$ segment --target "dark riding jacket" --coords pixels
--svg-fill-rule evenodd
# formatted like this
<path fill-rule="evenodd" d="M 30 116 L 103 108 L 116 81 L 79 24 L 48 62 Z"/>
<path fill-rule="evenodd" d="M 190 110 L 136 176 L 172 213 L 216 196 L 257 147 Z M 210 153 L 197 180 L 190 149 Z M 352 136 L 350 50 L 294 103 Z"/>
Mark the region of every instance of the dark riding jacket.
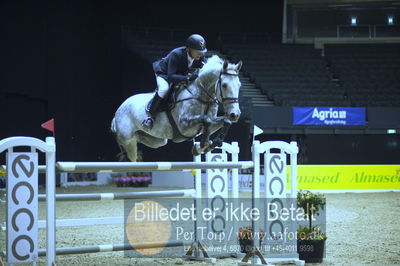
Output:
<path fill-rule="evenodd" d="M 193 70 L 193 69 L 200 68 L 206 63 L 206 58 L 204 55 L 198 60 L 194 60 L 190 68 L 188 66 L 188 48 L 184 47 L 178 47 L 171 51 L 168 55 L 161 59 L 153 63 L 153 69 L 156 75 L 160 76 L 166 80 L 170 83 L 176 84 L 187 79 L 187 74 Z"/>

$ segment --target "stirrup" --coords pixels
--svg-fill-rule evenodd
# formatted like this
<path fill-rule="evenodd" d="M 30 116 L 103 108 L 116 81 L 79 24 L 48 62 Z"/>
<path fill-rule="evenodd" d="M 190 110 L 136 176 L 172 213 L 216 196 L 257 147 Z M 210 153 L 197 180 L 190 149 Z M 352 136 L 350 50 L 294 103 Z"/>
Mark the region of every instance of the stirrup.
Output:
<path fill-rule="evenodd" d="M 145 110 L 148 114 L 150 112 L 150 108 L 153 101 L 153 99 L 152 99 L 146 104 L 145 109 Z"/>
<path fill-rule="evenodd" d="M 142 126 L 147 130 L 151 130 L 153 128 L 154 122 L 154 118 L 150 116 L 148 117 L 142 122 Z"/>

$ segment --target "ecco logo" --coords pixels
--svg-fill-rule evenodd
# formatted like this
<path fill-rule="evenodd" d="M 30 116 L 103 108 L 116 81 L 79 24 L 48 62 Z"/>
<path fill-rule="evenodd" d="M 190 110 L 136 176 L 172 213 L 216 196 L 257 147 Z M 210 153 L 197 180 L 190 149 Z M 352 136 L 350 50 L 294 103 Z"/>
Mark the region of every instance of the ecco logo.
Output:
<path fill-rule="evenodd" d="M 207 197 L 210 202 L 210 207 L 212 211 L 213 209 L 214 216 L 211 222 L 211 229 L 212 233 L 217 234 L 224 234 L 226 227 L 226 221 L 224 213 L 226 206 L 226 200 L 228 197 L 228 186 L 227 169 L 207 169 Z M 227 162 L 226 154 L 211 153 L 205 156 L 209 156 L 207 161 L 214 162 Z"/>
<path fill-rule="evenodd" d="M 265 162 L 266 172 L 266 188 L 267 198 L 270 204 L 276 204 L 278 208 L 278 211 L 284 208 L 284 203 L 282 202 L 282 198 L 285 198 L 286 190 L 285 186 L 286 180 L 286 154 L 267 154 Z M 269 236 L 277 236 L 276 230 L 272 230 L 277 226 L 281 228 L 279 232 L 284 233 L 284 226 L 281 220 L 276 219 L 268 225 Z M 269 212 L 270 217 L 275 218 L 273 213 Z M 284 234 L 277 234 L 281 236 Z"/>
<path fill-rule="evenodd" d="M 8 173 L 7 194 L 8 199 L 7 214 L 7 227 L 8 245 L 7 250 L 8 257 L 7 259 L 9 263 L 33 260 L 36 255 L 34 254 L 37 249 L 36 237 L 37 235 L 37 196 L 37 179 L 38 175 L 37 166 L 37 153 L 8 153 L 8 168 L 11 171 Z"/>

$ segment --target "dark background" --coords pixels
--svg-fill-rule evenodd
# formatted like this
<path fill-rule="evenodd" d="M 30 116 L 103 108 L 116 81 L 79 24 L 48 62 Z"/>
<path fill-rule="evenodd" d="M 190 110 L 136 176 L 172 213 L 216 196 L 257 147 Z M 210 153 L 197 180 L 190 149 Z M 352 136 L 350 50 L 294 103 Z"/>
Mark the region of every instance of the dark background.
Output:
<path fill-rule="evenodd" d="M 177 1 L 37 1 L 0 1 L 0 95 L 1 117 L 0 138 L 22 135 L 44 139 L 49 133 L 40 128 L 40 124 L 52 118 L 56 119 L 57 160 L 74 161 L 115 161 L 119 150 L 109 129 L 111 120 L 118 106 L 128 97 L 135 93 L 154 91 L 155 85 L 151 64 L 136 53 L 126 49 L 122 36 L 122 28 L 126 26 L 141 27 L 160 27 L 168 29 L 181 29 L 202 34 L 206 37 L 209 50 L 217 50 L 222 42 L 218 38 L 219 32 L 249 32 L 280 36 L 282 28 L 282 0 L 245 2 L 225 1 L 203 1 L 199 2 Z M 399 163 L 400 153 L 399 135 L 348 135 L 264 134 L 259 140 L 298 140 L 301 146 L 299 162 L 329 164 L 342 163 Z M 191 142 L 179 144 L 170 143 L 165 147 L 155 150 L 140 146 L 146 161 L 191 161 Z M 251 125 L 242 121 L 231 128 L 226 141 L 239 141 L 241 146 L 240 159 L 250 159 Z M 319 23 L 315 23 L 315 14 L 324 14 L 312 11 L 299 11 L 299 30 L 308 36 L 318 32 Z M 289 25 L 288 29 L 290 37 L 290 16 L 292 9 L 288 8 Z M 342 17 L 333 11 L 328 16 Z M 363 22 L 362 11 L 359 15 L 359 22 Z M 335 19 L 327 19 L 331 23 L 337 23 Z M 374 122 L 378 122 L 384 117 L 377 117 Z M 325 28 L 330 31 L 330 25 Z"/>
<path fill-rule="evenodd" d="M 49 134 L 39 127 L 42 122 L 55 117 L 56 123 L 57 160 L 90 161 L 115 160 L 119 150 L 109 130 L 110 122 L 115 111 L 125 98 L 135 93 L 154 90 L 155 84 L 150 63 L 125 50 L 121 41 L 121 26 L 126 25 L 189 29 L 207 36 L 209 49 L 214 49 L 218 31 L 256 31 L 281 32 L 282 1 L 261 1 L 248 5 L 241 2 L 223 1 L 203 1 L 194 5 L 186 1 L 108 1 L 37 1 L 33 2 L 11 1 L 1 1 L 0 6 L 0 49 L 1 53 L 0 68 L 0 96 L 2 112 L 0 138 L 21 135 L 43 138 Z M 170 144 L 166 147 L 152 152 L 145 149 L 145 160 L 191 160 L 189 142 L 182 144 Z M 246 137 L 238 126 L 238 130 L 232 130 L 229 139 L 236 139 L 234 133 Z M 133 75 L 127 82 L 122 79 L 122 75 Z M 123 60 L 131 62 L 127 65 L 121 65 Z M 173 150 L 173 155 L 164 153 Z"/>

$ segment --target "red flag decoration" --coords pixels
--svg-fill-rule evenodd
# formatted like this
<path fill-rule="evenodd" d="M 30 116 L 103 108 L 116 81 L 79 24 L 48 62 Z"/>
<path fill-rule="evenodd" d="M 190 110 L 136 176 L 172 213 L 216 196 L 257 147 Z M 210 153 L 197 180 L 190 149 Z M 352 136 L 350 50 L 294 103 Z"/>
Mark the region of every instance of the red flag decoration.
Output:
<path fill-rule="evenodd" d="M 46 122 L 41 125 L 42 128 L 52 132 L 53 134 L 53 138 L 55 135 L 55 124 L 54 119 L 52 119 Z"/>

